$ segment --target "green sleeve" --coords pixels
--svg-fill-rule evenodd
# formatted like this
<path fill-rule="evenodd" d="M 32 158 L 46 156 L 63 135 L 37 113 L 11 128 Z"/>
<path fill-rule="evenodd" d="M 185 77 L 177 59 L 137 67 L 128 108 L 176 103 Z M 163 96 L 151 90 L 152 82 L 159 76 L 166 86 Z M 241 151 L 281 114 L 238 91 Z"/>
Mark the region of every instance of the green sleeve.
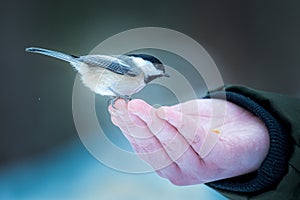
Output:
<path fill-rule="evenodd" d="M 287 96 L 279 94 L 251 89 L 243 86 L 239 86 L 227 85 L 220 90 L 226 90 L 226 92 L 233 92 L 244 96 L 249 98 L 269 112 L 288 132 L 288 136 L 290 141 L 290 152 L 288 160 L 288 170 L 287 172 L 276 186 L 276 187 L 261 192 L 257 194 L 247 194 L 232 192 L 231 191 L 217 190 L 222 194 L 230 199 L 237 200 L 247 200 L 245 199 L 254 200 L 274 200 L 278 199 L 291 200 L 300 200 L 300 99 L 294 98 Z"/>

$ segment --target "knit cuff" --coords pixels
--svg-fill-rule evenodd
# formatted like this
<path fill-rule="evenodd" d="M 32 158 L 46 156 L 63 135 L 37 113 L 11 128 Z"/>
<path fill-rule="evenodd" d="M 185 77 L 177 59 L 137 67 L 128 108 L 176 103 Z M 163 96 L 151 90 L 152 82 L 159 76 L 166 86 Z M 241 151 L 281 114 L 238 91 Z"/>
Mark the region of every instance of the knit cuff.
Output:
<path fill-rule="evenodd" d="M 221 180 L 208 183 L 206 184 L 214 188 L 229 191 L 243 193 L 258 193 L 264 190 L 270 189 L 278 184 L 282 177 L 286 174 L 288 166 L 288 137 L 281 124 L 267 111 L 265 109 L 249 98 L 239 94 L 233 92 L 225 91 L 227 92 L 221 91 L 223 92 L 214 92 L 209 94 L 206 98 L 210 98 L 223 99 L 226 93 L 226 100 L 235 104 L 247 110 L 262 120 L 265 124 L 269 133 L 270 142 L 270 146 L 269 151 L 265 159 L 258 170 L 254 172 L 236 177 Z"/>

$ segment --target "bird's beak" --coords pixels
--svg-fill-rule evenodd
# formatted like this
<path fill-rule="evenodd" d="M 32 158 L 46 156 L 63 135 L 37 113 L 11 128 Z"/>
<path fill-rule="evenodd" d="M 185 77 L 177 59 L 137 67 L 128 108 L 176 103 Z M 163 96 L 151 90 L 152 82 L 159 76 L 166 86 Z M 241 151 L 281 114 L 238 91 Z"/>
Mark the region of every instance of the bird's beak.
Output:
<path fill-rule="evenodd" d="M 165 77 L 170 77 L 170 75 L 165 73 L 162 75 Z"/>

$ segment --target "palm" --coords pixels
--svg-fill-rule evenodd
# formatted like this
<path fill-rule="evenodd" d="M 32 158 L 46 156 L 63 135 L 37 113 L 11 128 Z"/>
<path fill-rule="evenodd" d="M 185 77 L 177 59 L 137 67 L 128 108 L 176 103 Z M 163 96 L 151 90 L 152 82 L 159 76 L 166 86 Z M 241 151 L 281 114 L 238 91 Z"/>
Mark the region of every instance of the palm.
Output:
<path fill-rule="evenodd" d="M 188 102 L 169 107 L 163 107 L 159 109 L 155 109 L 141 100 L 132 100 L 127 106 L 123 101 L 118 101 L 116 105 L 117 110 L 110 107 L 113 123 L 120 127 L 120 128 L 140 157 L 151 165 L 157 172 L 161 176 L 167 178 L 176 185 L 183 185 L 203 183 L 244 174 L 252 171 L 258 168 L 266 155 L 269 144 L 267 131 L 263 123 L 253 115 L 247 111 L 227 101 L 210 99 L 203 99 Z"/>

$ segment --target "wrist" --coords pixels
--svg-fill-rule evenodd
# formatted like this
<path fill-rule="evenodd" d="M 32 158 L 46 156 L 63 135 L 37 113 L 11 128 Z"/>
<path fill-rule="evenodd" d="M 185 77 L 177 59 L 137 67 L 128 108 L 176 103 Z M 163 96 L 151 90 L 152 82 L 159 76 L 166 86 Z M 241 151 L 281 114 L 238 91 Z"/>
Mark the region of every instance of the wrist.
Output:
<path fill-rule="evenodd" d="M 237 177 L 222 180 L 209 183 L 209 185 L 217 189 L 239 192 L 248 193 L 258 192 L 264 189 L 269 188 L 277 184 L 280 180 L 287 172 L 288 144 L 286 133 L 282 126 L 269 112 L 249 98 L 239 94 L 231 92 L 226 92 L 226 100 L 238 105 L 247 110 L 260 119 L 264 124 L 267 129 L 270 143 L 270 148 L 262 163 L 257 170 L 251 173 Z M 220 98 L 224 97 L 224 92 L 215 92 L 210 94 L 210 97 L 215 98 Z"/>

